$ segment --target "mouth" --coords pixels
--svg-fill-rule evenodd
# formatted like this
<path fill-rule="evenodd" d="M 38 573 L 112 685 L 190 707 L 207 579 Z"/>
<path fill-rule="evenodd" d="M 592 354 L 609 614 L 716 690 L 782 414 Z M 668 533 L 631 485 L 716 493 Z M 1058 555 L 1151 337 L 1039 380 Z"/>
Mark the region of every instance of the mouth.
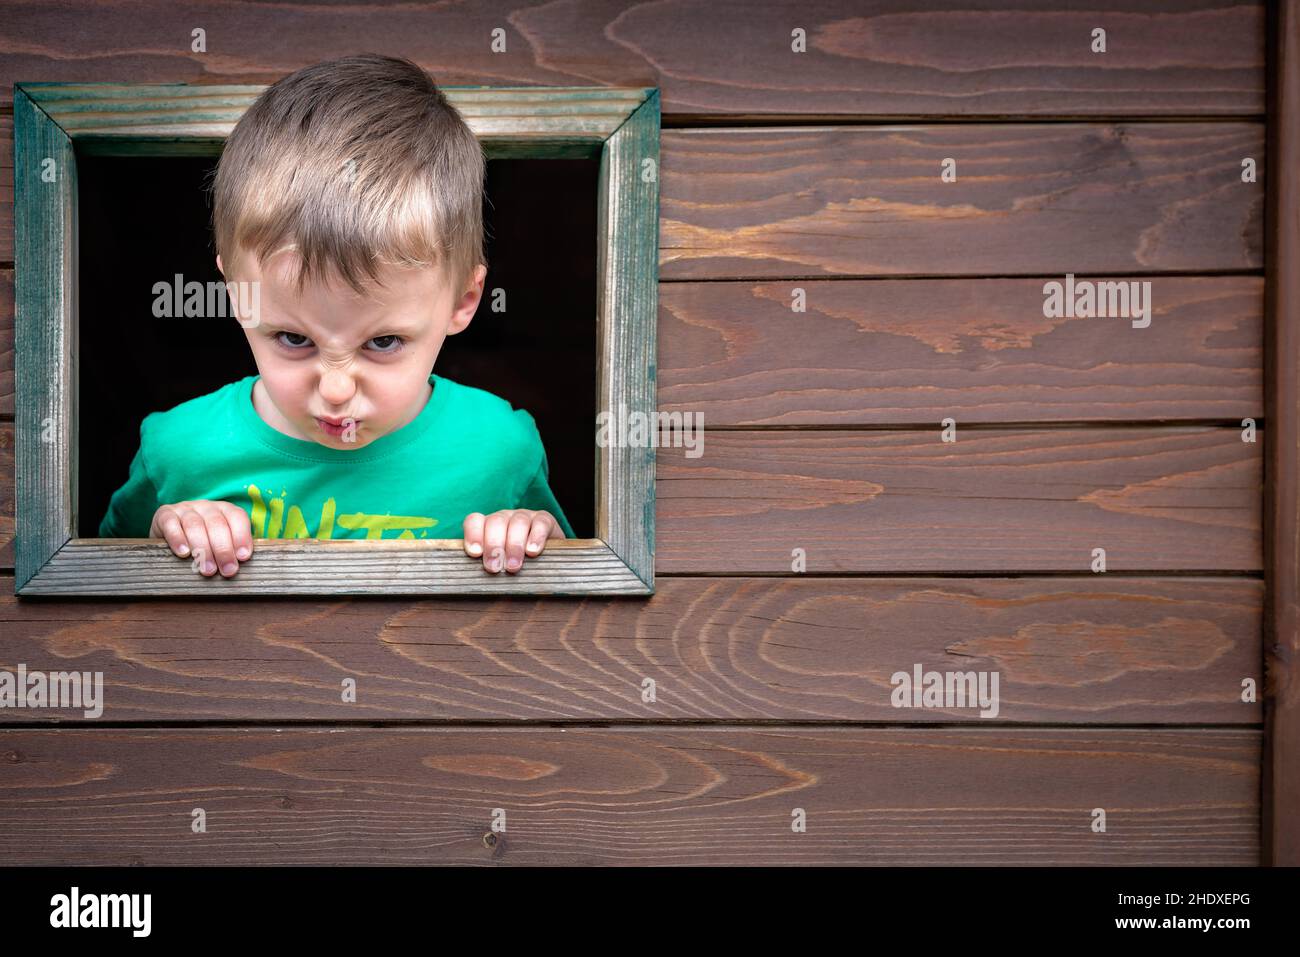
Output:
<path fill-rule="evenodd" d="M 351 427 L 354 431 L 360 424 L 362 420 L 358 419 L 328 417 L 330 418 L 314 417 L 320 429 L 328 435 L 335 437 L 340 437 Z"/>

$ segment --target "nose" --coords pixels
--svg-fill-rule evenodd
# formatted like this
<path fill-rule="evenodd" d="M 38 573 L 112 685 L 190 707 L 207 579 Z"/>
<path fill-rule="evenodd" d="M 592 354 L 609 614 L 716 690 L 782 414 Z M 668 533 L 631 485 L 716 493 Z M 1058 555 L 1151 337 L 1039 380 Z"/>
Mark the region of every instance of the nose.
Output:
<path fill-rule="evenodd" d="M 351 376 L 342 370 L 336 368 L 327 370 L 321 377 L 319 388 L 323 399 L 332 406 L 344 405 L 351 399 L 355 391 L 355 384 Z"/>

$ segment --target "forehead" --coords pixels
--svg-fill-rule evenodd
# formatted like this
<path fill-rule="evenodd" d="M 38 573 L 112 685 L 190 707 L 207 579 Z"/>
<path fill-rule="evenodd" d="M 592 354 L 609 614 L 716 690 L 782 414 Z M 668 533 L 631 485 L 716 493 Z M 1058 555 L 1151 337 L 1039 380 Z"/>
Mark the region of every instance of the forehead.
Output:
<path fill-rule="evenodd" d="M 261 262 L 249 255 L 245 278 L 260 280 L 262 302 L 287 308 L 297 307 L 344 306 L 355 315 L 418 303 L 430 306 L 442 291 L 442 270 L 436 266 L 422 267 L 406 267 L 382 264 L 377 267 L 379 283 L 366 282 L 364 293 L 355 289 L 333 270 L 324 276 L 312 276 L 298 288 L 299 258 L 295 250 L 281 250 Z"/>

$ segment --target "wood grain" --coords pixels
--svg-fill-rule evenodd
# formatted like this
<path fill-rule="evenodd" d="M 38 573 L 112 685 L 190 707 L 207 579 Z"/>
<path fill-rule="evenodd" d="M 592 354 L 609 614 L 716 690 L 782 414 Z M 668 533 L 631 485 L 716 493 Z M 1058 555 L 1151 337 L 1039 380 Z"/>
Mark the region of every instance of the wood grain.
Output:
<path fill-rule="evenodd" d="M 806 554 L 806 571 L 817 573 L 914 572 L 1089 572 L 1095 548 L 1105 548 L 1108 571 L 1259 571 L 1262 566 L 1260 516 L 1262 441 L 1244 443 L 1237 428 L 958 429 L 955 443 L 942 442 L 938 423 L 931 431 L 837 431 L 705 432 L 702 455 L 691 459 L 685 447 L 659 449 L 657 469 L 657 568 L 660 573 L 790 574 L 799 548 Z"/>
<path fill-rule="evenodd" d="M 1136 329 L 1124 318 L 1043 318 L 1043 280 L 914 280 L 661 283 L 660 289 L 658 399 L 661 412 L 699 414 L 708 428 L 744 426 L 932 425 L 949 416 L 963 423 L 1263 418 L 1262 345 L 1263 279 L 1251 276 L 1182 278 L 1153 276 L 1148 280 L 1154 305 L 1150 326 Z M 796 289 L 803 289 L 805 312 L 792 311 Z"/>
<path fill-rule="evenodd" d="M 953 722 L 986 723 L 976 709 L 898 709 L 890 703 L 897 671 L 999 672 L 999 722 L 1259 724 L 1261 705 L 1240 700 L 1243 679 L 1261 683 L 1260 620 L 1263 586 L 1259 580 L 1190 578 L 852 579 L 664 578 L 650 599 L 425 599 L 193 600 L 183 606 L 157 601 L 34 602 L 13 597 L 11 580 L 0 580 L 0 670 L 102 672 L 104 714 L 88 721 L 81 710 L 23 708 L 0 711 L 3 723 L 318 720 L 663 720 Z M 356 701 L 342 702 L 342 682 L 357 681 Z M 646 679 L 654 681 L 654 701 L 642 695 Z"/>
<path fill-rule="evenodd" d="M 992 276 L 1259 269 L 1262 265 L 1263 183 L 1241 183 L 1241 159 L 1263 157 L 1263 125 L 1244 123 L 1211 124 L 952 126 L 665 131 L 660 255 L 661 279 L 764 279 L 833 276 L 942 275 Z M 941 182 L 941 162 L 955 159 L 957 182 Z"/>
<path fill-rule="evenodd" d="M 701 456 L 689 458 L 685 446 L 659 448 L 656 457 L 656 573 L 790 574 L 794 548 L 804 549 L 809 573 L 997 571 L 1088 573 L 1094 548 L 1105 547 L 1109 571 L 1261 571 L 1262 428 L 1255 443 L 1242 442 L 1240 429 L 1205 427 L 958 429 L 956 442 L 942 443 L 938 424 L 931 430 L 704 431 Z M 13 468 L 5 467 L 0 479 L 0 562 L 12 554 L 4 519 L 12 499 Z M 0 424 L 0 456 L 10 455 L 12 423 Z"/>
<path fill-rule="evenodd" d="M 962 125 L 912 127 L 664 130 L 661 141 L 660 278 L 687 279 L 937 275 L 994 276 L 1254 270 L 1262 267 L 1263 184 L 1240 182 L 1242 157 L 1264 158 L 1263 124 L 1235 123 Z M 940 182 L 941 160 L 957 161 L 957 183 Z M 0 231 L 0 261 L 13 260 L 10 234 Z"/>
<path fill-rule="evenodd" d="M 1122 319 L 1042 318 L 1044 280 L 821 280 L 775 283 L 715 282 L 659 283 L 657 408 L 666 413 L 696 412 L 707 426 L 930 425 L 949 415 L 964 423 L 1261 419 L 1263 415 L 1263 278 L 1252 276 L 1184 277 L 1156 276 L 1131 281 L 1151 281 L 1154 310 L 1150 327 L 1139 329 Z M 0 414 L 12 414 L 14 402 L 12 269 L 0 269 Z M 790 306 L 794 288 L 804 289 L 807 312 L 794 314 Z"/>
<path fill-rule="evenodd" d="M 0 416 L 11 417 L 15 411 L 14 346 L 14 305 L 13 288 L 14 272 L 12 268 L 0 268 Z"/>
<path fill-rule="evenodd" d="M 1251 730 L 727 728 L 487 729 L 265 728 L 0 730 L 0 851 L 8 862 L 30 865 L 177 864 L 484 864 L 559 865 L 803 864 L 1255 865 L 1258 857 L 1260 731 Z M 1106 810 L 1106 833 L 1091 831 L 1094 808 Z M 190 830 L 196 807 L 206 814 L 206 833 Z M 506 831 L 492 834 L 493 809 L 504 810 Z M 795 808 L 807 814 L 806 833 L 791 829 Z"/>
<path fill-rule="evenodd" d="M 1237 0 L 1098 0 L 1066 10 L 1048 0 L 947 0 L 918 7 L 912 0 L 833 0 L 812 5 L 783 0 L 738 4 L 589 3 L 562 8 L 489 2 L 470 7 L 344 3 L 302 6 L 147 0 L 125 9 L 113 3 L 47 4 L 9 0 L 0 6 L 6 41 L 0 61 L 0 96 L 19 81 L 270 83 L 302 66 L 365 49 L 410 56 L 445 84 L 646 85 L 663 87 L 665 112 L 690 117 L 764 118 L 822 116 L 1260 115 L 1264 108 L 1264 4 Z M 1098 25 L 1108 29 L 1106 53 L 1091 52 L 1091 33 Z M 191 51 L 191 29 L 207 30 L 207 52 Z M 505 30 L 506 52 L 492 53 L 492 30 Z M 792 52 L 793 29 L 806 33 L 806 53 Z"/>

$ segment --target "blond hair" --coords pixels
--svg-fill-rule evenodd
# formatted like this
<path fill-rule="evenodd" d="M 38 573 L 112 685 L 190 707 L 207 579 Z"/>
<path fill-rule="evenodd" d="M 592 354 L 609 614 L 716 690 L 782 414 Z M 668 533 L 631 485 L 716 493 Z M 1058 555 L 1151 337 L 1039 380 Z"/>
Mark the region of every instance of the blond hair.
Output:
<path fill-rule="evenodd" d="M 438 266 L 455 294 L 466 290 L 477 264 L 484 263 L 482 204 L 486 160 L 477 138 L 426 71 L 408 59 L 363 53 L 313 65 L 286 76 L 265 90 L 241 118 L 225 144 L 212 187 L 215 243 L 228 278 L 242 251 L 252 252 L 261 262 L 287 247 L 297 250 L 299 293 L 308 279 L 340 275 L 355 291 L 364 294 L 366 281 L 378 283 L 378 265 Z"/>

